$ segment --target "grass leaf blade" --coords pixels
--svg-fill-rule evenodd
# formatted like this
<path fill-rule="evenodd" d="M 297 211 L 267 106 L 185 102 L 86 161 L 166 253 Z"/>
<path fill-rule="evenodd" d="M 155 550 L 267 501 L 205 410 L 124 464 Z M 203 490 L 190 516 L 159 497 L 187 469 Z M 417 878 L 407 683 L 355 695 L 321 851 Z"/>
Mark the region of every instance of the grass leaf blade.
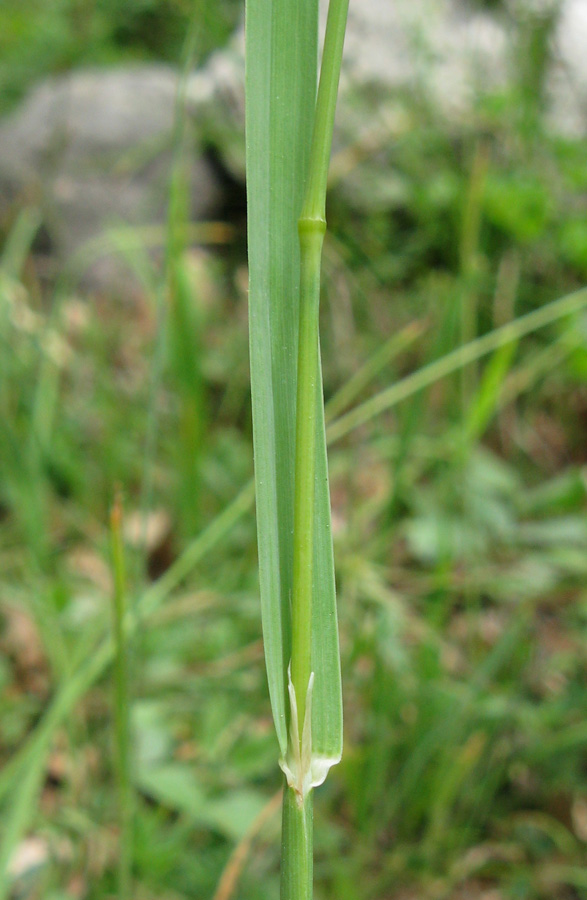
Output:
<path fill-rule="evenodd" d="M 286 0 L 249 0 L 246 11 L 247 177 L 248 210 L 250 350 L 260 583 L 265 651 L 270 694 L 275 724 L 282 756 L 287 750 L 287 704 L 286 673 L 291 653 L 290 598 L 292 555 L 296 372 L 298 334 L 299 254 L 297 223 L 303 197 L 315 101 L 317 62 L 317 0 L 301 0 L 294 4 Z"/>

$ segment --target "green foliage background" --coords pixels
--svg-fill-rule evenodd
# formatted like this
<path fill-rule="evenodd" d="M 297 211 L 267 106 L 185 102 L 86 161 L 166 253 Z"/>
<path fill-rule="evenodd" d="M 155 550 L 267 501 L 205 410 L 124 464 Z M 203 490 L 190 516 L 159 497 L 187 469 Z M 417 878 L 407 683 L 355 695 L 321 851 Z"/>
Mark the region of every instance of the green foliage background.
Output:
<path fill-rule="evenodd" d="M 242 14 L 242 4 L 235 0 L 219 0 L 213 3 L 194 0 L 110 0 L 4 0 L 0 6 L 0 114 L 14 103 L 30 85 L 43 76 L 65 71 L 76 65 L 112 65 L 131 60 L 161 60 L 177 63 L 194 10 L 198 10 L 203 26 L 200 33 L 200 52 L 203 57 L 227 38 Z"/>

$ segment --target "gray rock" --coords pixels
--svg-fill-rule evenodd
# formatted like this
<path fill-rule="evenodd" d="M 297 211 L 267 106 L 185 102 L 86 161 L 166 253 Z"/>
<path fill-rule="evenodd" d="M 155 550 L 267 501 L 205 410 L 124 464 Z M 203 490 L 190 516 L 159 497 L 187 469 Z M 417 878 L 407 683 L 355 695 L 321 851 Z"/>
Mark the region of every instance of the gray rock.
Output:
<path fill-rule="evenodd" d="M 587 135 L 587 0 L 507 0 L 500 16 L 468 0 L 351 0 L 338 114 L 332 175 L 351 204 L 368 211 L 394 203 L 402 189 L 389 162 L 389 145 L 414 126 L 415 99 L 429 107 L 447 127 L 460 133 L 471 125 L 479 99 L 513 85 L 519 61 L 513 53 L 512 31 L 546 15 L 553 23 L 550 58 L 545 80 L 545 125 L 559 133 L 579 137 Z M 59 258 L 68 260 L 112 225 L 147 226 L 164 222 L 168 193 L 177 73 L 163 65 L 76 73 L 41 84 L 12 116 L 0 123 L 0 205 L 20 194 L 37 197 Z M 205 218 L 214 210 L 222 192 L 218 180 L 201 151 L 204 144 L 214 145 L 227 170 L 244 184 L 244 33 L 241 27 L 224 49 L 212 55 L 204 67 L 189 78 L 186 87 L 187 118 L 193 146 L 190 156 L 190 212 L 193 219 Z M 112 254 L 95 261 L 88 273 L 91 283 L 112 285 L 121 266 Z"/>
<path fill-rule="evenodd" d="M 351 0 L 337 117 L 333 179 L 344 175 L 343 191 L 350 202 L 366 210 L 389 203 L 397 189 L 384 148 L 413 125 L 414 98 L 432 108 L 447 127 L 460 131 L 468 127 L 479 100 L 514 83 L 518 64 L 511 34 L 541 16 L 552 16 L 554 22 L 545 90 L 546 100 L 545 125 L 558 133 L 578 138 L 587 135 L 587 0 L 509 0 L 500 16 L 464 0 Z M 206 67 L 189 82 L 193 114 L 219 149 L 227 166 L 237 178 L 244 179 L 244 31 L 242 27 L 233 37 L 228 47 L 214 54 Z M 326 1 L 321 7 L 324 30 Z M 369 164 L 361 166 L 357 161 L 366 157 Z"/>
<path fill-rule="evenodd" d="M 69 261 L 85 247 L 92 263 L 84 267 L 85 280 L 95 287 L 128 286 L 128 267 L 119 254 L 100 252 L 95 241 L 108 227 L 162 225 L 168 200 L 175 99 L 178 76 L 172 69 L 162 66 L 142 66 L 138 68 L 76 72 L 41 84 L 15 113 L 0 124 L 0 204 L 4 206 L 22 196 L 40 204 L 55 252 L 62 261 Z M 220 199 L 219 181 L 197 146 L 190 151 L 190 215 L 196 220 L 208 216 Z"/>

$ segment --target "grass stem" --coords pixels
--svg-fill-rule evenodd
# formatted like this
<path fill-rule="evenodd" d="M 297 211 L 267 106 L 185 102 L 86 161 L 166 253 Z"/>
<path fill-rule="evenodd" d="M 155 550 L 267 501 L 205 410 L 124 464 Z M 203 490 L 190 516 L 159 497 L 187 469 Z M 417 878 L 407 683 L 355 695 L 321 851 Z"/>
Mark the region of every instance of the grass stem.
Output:
<path fill-rule="evenodd" d="M 309 792 L 304 799 L 303 804 L 299 803 L 296 793 L 290 789 L 284 791 L 282 825 L 282 859 L 281 882 L 281 900 L 312 900 L 313 862 L 313 791 Z"/>
<path fill-rule="evenodd" d="M 298 225 L 300 256 L 299 332 L 297 377 L 292 594 L 292 640 L 291 675 L 297 709 L 298 735 L 292 734 L 292 741 L 298 740 L 299 747 L 289 749 L 298 757 L 297 790 L 290 787 L 285 790 L 283 811 L 281 900 L 311 900 L 313 889 L 313 783 L 308 770 L 312 766 L 311 710 L 307 710 L 308 688 L 311 683 L 313 622 L 315 494 L 318 450 L 318 418 L 323 404 L 319 344 L 319 309 L 322 248 L 326 229 L 325 201 L 335 112 L 349 0 L 330 0 L 313 131 L 306 192 Z"/>
<path fill-rule="evenodd" d="M 330 0 L 311 149 L 307 187 L 298 227 L 300 246 L 300 297 L 296 426 L 293 583 L 292 592 L 292 681 L 296 696 L 301 744 L 306 705 L 306 697 L 311 671 L 313 565 L 314 529 L 314 494 L 316 471 L 316 428 L 318 404 L 323 402 L 318 393 L 320 386 L 319 309 L 322 246 L 326 229 L 325 202 L 334 120 L 348 9 L 348 0 Z"/>
<path fill-rule="evenodd" d="M 313 565 L 316 425 L 319 377 L 319 309 L 320 263 L 325 221 L 300 220 L 301 277 L 300 286 L 300 321 L 298 363 L 295 475 L 293 581 L 292 602 L 292 681 L 296 695 L 301 741 L 306 705 L 306 697 L 311 671 Z"/>
<path fill-rule="evenodd" d="M 130 769 L 130 732 L 129 711 L 130 707 L 127 636 L 125 625 L 127 592 L 122 531 L 122 502 L 117 493 L 110 515 L 112 564 L 114 579 L 113 603 L 114 659 L 114 701 L 115 751 L 118 787 L 120 838 L 119 843 L 118 872 L 118 900 L 130 900 L 132 889 L 132 854 L 133 834 L 132 811 L 133 802 Z"/>

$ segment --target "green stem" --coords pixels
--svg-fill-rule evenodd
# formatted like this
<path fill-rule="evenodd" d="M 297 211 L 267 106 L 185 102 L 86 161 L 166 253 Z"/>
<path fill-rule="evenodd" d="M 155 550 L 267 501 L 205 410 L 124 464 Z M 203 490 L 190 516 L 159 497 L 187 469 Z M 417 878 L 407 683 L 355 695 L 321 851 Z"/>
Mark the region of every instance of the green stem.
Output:
<path fill-rule="evenodd" d="M 348 10 L 349 0 L 330 0 L 328 14 L 316 107 L 306 191 L 300 219 L 316 219 L 325 220 L 325 202 L 335 114 Z"/>
<path fill-rule="evenodd" d="M 282 825 L 282 859 L 281 882 L 281 900 L 312 900 L 313 853 L 313 793 L 308 794 L 301 805 L 298 801 L 298 797 L 294 790 L 286 786 L 284 790 Z"/>
<path fill-rule="evenodd" d="M 301 769 L 307 765 L 302 745 L 306 712 L 306 698 L 312 667 L 312 594 L 313 590 L 316 447 L 318 404 L 323 402 L 320 396 L 319 306 L 321 257 L 326 226 L 325 203 L 335 110 L 349 0 L 330 0 L 315 115 L 306 192 L 298 225 L 300 248 L 300 291 L 296 418 L 292 606 L 291 614 L 292 634 L 291 674 L 297 706 L 300 745 L 297 749 Z M 313 844 L 312 825 L 313 805 L 312 790 L 300 792 L 286 786 L 283 809 L 281 900 L 311 900 L 313 891 Z M 305 782 L 302 772 L 297 772 L 301 784 Z"/>
<path fill-rule="evenodd" d="M 130 773 L 129 684 L 127 654 L 127 637 L 125 627 L 126 605 L 126 581 L 121 524 L 122 512 L 120 499 L 116 497 L 111 513 L 111 546 L 114 580 L 113 604 L 114 640 L 115 653 L 114 662 L 114 678 L 115 738 L 119 801 L 119 819 L 120 831 L 118 869 L 118 900 L 129 900 L 131 893 L 132 843 L 132 789 Z"/>
<path fill-rule="evenodd" d="M 299 735 L 301 741 L 306 705 L 306 697 L 311 671 L 311 637 L 314 525 L 315 455 L 319 368 L 319 298 L 321 253 L 326 222 L 306 219 L 300 222 L 301 271 L 296 430 L 292 615 L 292 677 L 298 709 Z"/>
<path fill-rule="evenodd" d="M 300 244 L 300 304 L 296 420 L 293 574 L 292 595 L 292 680 L 296 697 L 301 741 L 306 705 L 306 697 L 311 670 L 311 642 L 314 523 L 315 451 L 318 393 L 319 377 L 319 301 L 322 246 L 326 228 L 325 203 L 334 120 L 349 0 L 331 0 L 329 7 L 311 149 L 306 193 L 298 225 Z"/>

